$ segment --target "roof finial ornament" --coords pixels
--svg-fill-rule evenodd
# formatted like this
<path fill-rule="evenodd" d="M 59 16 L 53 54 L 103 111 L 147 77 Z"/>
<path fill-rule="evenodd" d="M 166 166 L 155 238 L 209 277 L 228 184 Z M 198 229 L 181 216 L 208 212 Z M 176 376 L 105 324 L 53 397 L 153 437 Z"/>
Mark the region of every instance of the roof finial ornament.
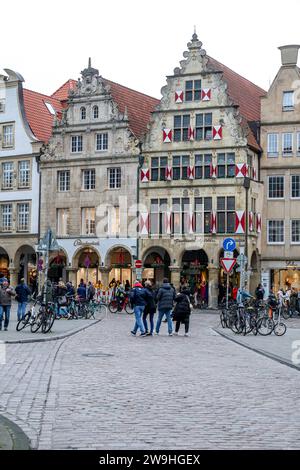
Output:
<path fill-rule="evenodd" d="M 88 68 L 91 68 L 91 57 L 89 57 L 88 62 Z"/>
<path fill-rule="evenodd" d="M 194 24 L 194 32 L 192 36 L 192 40 L 187 45 L 190 51 L 191 50 L 201 50 L 201 55 L 205 55 L 206 53 L 205 51 L 201 49 L 202 47 L 202 42 L 200 41 L 196 32 L 196 27 Z"/>
<path fill-rule="evenodd" d="M 198 41 L 198 37 L 196 31 L 196 25 L 194 25 L 194 33 L 192 37 L 192 41 Z"/>

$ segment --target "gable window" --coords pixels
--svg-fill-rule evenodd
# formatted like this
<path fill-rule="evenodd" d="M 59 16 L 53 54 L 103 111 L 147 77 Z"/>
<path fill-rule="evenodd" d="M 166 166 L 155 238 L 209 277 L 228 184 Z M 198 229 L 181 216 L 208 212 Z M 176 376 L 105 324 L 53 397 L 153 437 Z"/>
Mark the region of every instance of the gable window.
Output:
<path fill-rule="evenodd" d="M 201 97 L 201 80 L 189 80 L 185 82 L 185 101 L 200 101 Z"/>
<path fill-rule="evenodd" d="M 13 187 L 13 162 L 6 162 L 2 164 L 2 188 L 5 189 L 12 189 Z"/>
<path fill-rule="evenodd" d="M 284 220 L 269 220 L 267 224 L 268 231 L 267 235 L 268 243 L 271 244 L 284 244 Z"/>
<path fill-rule="evenodd" d="M 10 232 L 12 229 L 12 204 L 2 204 L 1 207 L 1 230 L 4 232 Z"/>
<path fill-rule="evenodd" d="M 188 132 L 190 124 L 190 115 L 180 115 L 178 116 L 174 116 L 174 142 L 183 141 L 188 141 Z"/>
<path fill-rule="evenodd" d="M 72 153 L 78 153 L 82 152 L 83 148 L 83 140 L 82 136 L 78 135 L 79 136 L 72 136 L 71 141 L 71 149 Z"/>
<path fill-rule="evenodd" d="M 17 218 L 18 222 L 17 227 L 18 227 L 18 231 L 29 231 L 29 203 L 19 203 L 21 204 L 17 204 Z"/>
<path fill-rule="evenodd" d="M 82 225 L 81 229 L 82 235 L 95 235 L 95 208 L 82 208 Z"/>
<path fill-rule="evenodd" d="M 294 91 L 285 91 L 287 92 L 283 92 L 283 111 L 287 111 L 294 110 Z"/>
<path fill-rule="evenodd" d="M 18 165 L 18 180 L 19 188 L 28 188 L 30 185 L 30 161 L 26 160 L 27 161 L 20 161 Z"/>
<path fill-rule="evenodd" d="M 70 190 L 70 172 L 69 170 L 65 170 L 63 171 L 58 171 L 57 176 L 57 187 L 58 191 L 64 192 Z"/>
<path fill-rule="evenodd" d="M 85 107 L 81 107 L 80 112 L 80 116 L 81 120 L 85 120 L 86 118 L 86 109 Z"/>
<path fill-rule="evenodd" d="M 108 171 L 108 176 L 109 188 L 112 189 L 117 189 L 121 188 L 121 168 L 109 168 Z"/>
<path fill-rule="evenodd" d="M 226 153 L 222 153 L 217 155 L 217 174 L 218 178 L 233 177 L 235 176 L 235 153 L 231 153 L 225 154 Z"/>
<path fill-rule="evenodd" d="M 271 199 L 283 199 L 284 197 L 284 176 L 269 176 L 268 179 L 268 198 Z"/>
<path fill-rule="evenodd" d="M 99 151 L 103 151 L 108 149 L 108 133 L 98 133 L 100 134 L 96 134 L 96 150 Z"/>
<path fill-rule="evenodd" d="M 300 175 L 292 175 L 291 178 L 291 198 L 300 198 Z"/>
<path fill-rule="evenodd" d="M 94 119 L 98 119 L 99 117 L 99 108 L 96 104 L 93 108 L 93 117 Z"/>
<path fill-rule="evenodd" d="M 151 181 L 165 181 L 166 179 L 166 169 L 168 165 L 168 158 L 166 157 L 153 157 L 151 160 Z"/>
<path fill-rule="evenodd" d="M 268 136 L 267 151 L 268 157 L 278 157 L 279 153 L 278 148 L 278 134 L 276 133 L 269 133 Z"/>
<path fill-rule="evenodd" d="M 13 147 L 14 145 L 14 128 L 13 124 L 9 124 L 11 125 L 5 125 L 3 126 L 2 137 L 2 147 L 6 148 Z"/>
<path fill-rule="evenodd" d="M 177 180 L 181 179 L 186 180 L 188 179 L 188 168 L 190 164 L 190 157 L 188 156 L 173 156 L 173 165 L 172 169 L 173 173 L 173 180 Z"/>
<path fill-rule="evenodd" d="M 283 156 L 291 156 L 293 152 L 293 134 L 291 133 L 283 133 L 282 138 L 282 152 Z"/>
<path fill-rule="evenodd" d="M 95 188 L 95 169 L 90 169 L 86 170 L 83 170 L 82 173 L 82 189 L 85 190 L 94 190 Z"/>
<path fill-rule="evenodd" d="M 196 114 L 196 131 L 195 138 L 197 141 L 204 140 L 211 140 L 212 138 L 212 113 L 205 113 L 203 114 Z"/>

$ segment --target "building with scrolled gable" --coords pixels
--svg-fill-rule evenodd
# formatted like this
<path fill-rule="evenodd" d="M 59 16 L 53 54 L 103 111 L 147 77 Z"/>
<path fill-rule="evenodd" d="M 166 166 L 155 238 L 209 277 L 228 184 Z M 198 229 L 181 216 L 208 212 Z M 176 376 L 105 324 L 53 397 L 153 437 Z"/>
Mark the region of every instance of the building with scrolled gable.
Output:
<path fill-rule="evenodd" d="M 140 216 L 141 256 L 144 268 L 143 277 L 152 279 L 159 284 L 166 275 L 177 288 L 181 282 L 187 281 L 198 289 L 208 301 L 210 307 L 216 307 L 218 299 L 218 289 L 225 280 L 223 271 L 220 267 L 220 258 L 224 257 L 223 238 L 232 237 L 236 242 L 235 256 L 242 250 L 247 254 L 251 291 L 260 279 L 261 235 L 261 221 L 263 194 L 263 186 L 260 180 L 259 165 L 261 150 L 259 143 L 260 97 L 265 95 L 265 91 L 209 56 L 194 33 L 179 67 L 175 68 L 174 74 L 167 77 L 167 84 L 161 89 L 162 97 L 156 109 L 152 112 L 150 125 L 143 146 L 144 163 L 140 175 L 141 200 L 145 207 Z M 239 283 L 239 274 L 235 269 L 230 281 L 235 284 Z"/>

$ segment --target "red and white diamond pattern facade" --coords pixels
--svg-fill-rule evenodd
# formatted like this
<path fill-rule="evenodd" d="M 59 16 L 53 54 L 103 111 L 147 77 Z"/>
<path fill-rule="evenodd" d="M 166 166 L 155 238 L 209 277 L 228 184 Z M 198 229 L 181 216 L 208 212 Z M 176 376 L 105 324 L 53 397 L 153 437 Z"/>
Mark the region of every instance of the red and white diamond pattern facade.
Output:
<path fill-rule="evenodd" d="M 184 94 L 182 90 L 176 90 L 175 93 L 175 102 L 178 103 L 183 103 L 183 98 Z"/>
<path fill-rule="evenodd" d="M 149 168 L 142 168 L 141 171 L 141 182 L 144 183 L 149 182 L 150 178 L 150 172 Z"/>
<path fill-rule="evenodd" d="M 163 130 L 163 142 L 166 143 L 171 143 L 172 141 L 172 129 L 166 128 L 164 129 Z"/>
<path fill-rule="evenodd" d="M 235 222 L 235 233 L 237 234 L 241 234 L 245 233 L 245 211 L 236 211 Z"/>
<path fill-rule="evenodd" d="M 142 212 L 141 214 L 140 212 L 139 229 L 139 234 L 142 236 L 148 236 L 149 232 L 149 216 L 148 212 Z"/>

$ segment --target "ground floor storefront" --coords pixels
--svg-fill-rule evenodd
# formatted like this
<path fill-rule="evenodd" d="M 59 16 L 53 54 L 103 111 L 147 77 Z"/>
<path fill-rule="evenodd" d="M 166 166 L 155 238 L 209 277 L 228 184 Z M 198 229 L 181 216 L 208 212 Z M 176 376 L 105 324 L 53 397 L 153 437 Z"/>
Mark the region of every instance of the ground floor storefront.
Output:
<path fill-rule="evenodd" d="M 264 287 L 267 292 L 272 291 L 276 294 L 280 288 L 285 290 L 292 288 L 296 289 L 300 292 L 300 258 L 299 260 L 285 261 L 262 261 L 262 280 Z"/>
<path fill-rule="evenodd" d="M 30 237 L 24 238 L 11 237 L 6 239 L 0 239 L 0 274 L 10 280 L 11 285 L 16 286 L 20 281 L 23 278 L 33 292 L 36 289 L 38 277 L 37 264 L 37 256 L 35 249 L 36 240 Z"/>

